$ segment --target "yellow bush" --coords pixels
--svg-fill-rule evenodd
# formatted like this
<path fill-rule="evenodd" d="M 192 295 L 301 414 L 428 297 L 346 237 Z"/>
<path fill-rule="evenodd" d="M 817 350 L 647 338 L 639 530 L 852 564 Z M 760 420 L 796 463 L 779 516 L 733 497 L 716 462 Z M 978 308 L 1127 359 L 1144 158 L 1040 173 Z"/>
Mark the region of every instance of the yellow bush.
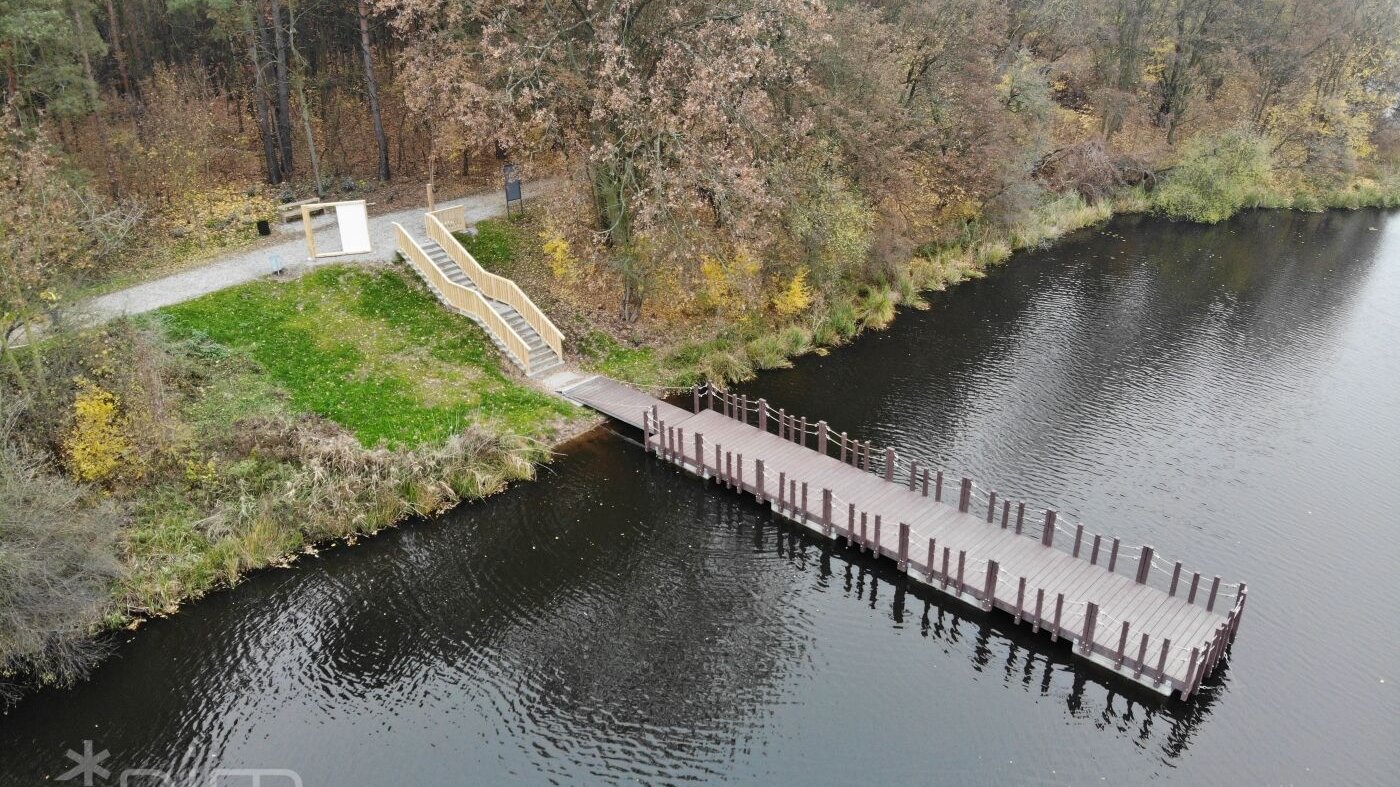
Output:
<path fill-rule="evenodd" d="M 576 269 L 576 261 L 573 256 L 569 241 L 557 230 L 552 227 L 541 232 L 542 246 L 551 270 L 556 279 L 569 280 Z"/>
<path fill-rule="evenodd" d="M 790 317 L 806 310 L 810 307 L 812 300 L 812 291 L 807 282 L 808 270 L 803 268 L 796 274 L 788 285 L 772 299 L 773 307 L 778 314 L 784 317 Z"/>
<path fill-rule="evenodd" d="M 745 248 L 740 248 L 732 259 L 727 260 L 709 255 L 702 255 L 700 269 L 702 281 L 702 292 L 704 303 L 716 311 L 727 314 L 740 314 L 756 302 L 761 304 L 761 300 L 756 299 L 761 262 Z"/>
<path fill-rule="evenodd" d="M 113 393 L 87 380 L 78 380 L 79 390 L 74 402 L 74 424 L 64 442 L 69 468 L 75 477 L 87 481 L 105 481 L 115 475 L 131 448 L 130 442 L 124 432 L 125 421 L 120 414 L 118 399 Z"/>

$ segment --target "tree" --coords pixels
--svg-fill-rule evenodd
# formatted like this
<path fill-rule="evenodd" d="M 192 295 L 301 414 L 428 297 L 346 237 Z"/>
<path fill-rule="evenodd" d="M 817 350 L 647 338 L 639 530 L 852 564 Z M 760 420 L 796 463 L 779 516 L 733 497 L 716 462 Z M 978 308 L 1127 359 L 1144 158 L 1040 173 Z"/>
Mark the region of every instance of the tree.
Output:
<path fill-rule="evenodd" d="M 390 178 L 388 142 L 384 127 L 378 93 L 369 29 L 367 0 L 357 0 L 361 49 L 363 57 L 367 95 L 378 149 L 378 176 L 380 181 L 387 182 Z"/>

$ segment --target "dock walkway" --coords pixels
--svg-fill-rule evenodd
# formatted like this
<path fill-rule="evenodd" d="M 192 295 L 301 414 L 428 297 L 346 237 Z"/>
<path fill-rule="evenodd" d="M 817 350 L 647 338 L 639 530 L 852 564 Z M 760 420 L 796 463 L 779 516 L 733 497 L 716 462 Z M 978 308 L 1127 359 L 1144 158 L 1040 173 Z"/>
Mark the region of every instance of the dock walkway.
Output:
<path fill-rule="evenodd" d="M 1216 667 L 1235 636 L 1248 594 L 1244 583 L 1230 585 L 1157 557 L 1150 546 L 1128 547 L 1115 538 L 1087 532 L 1082 524 L 1070 528 L 1054 510 L 1040 510 L 1001 496 L 972 482 L 901 458 L 893 448 L 882 449 L 756 401 L 707 386 L 694 388 L 690 412 L 604 377 L 570 383 L 560 394 L 643 430 L 646 450 L 691 472 L 757 498 L 778 513 L 827 538 L 837 539 L 892 560 L 913 580 L 984 610 L 998 609 L 1054 640 L 1069 639 L 1076 657 L 1092 661 L 1163 694 L 1191 697 Z"/>

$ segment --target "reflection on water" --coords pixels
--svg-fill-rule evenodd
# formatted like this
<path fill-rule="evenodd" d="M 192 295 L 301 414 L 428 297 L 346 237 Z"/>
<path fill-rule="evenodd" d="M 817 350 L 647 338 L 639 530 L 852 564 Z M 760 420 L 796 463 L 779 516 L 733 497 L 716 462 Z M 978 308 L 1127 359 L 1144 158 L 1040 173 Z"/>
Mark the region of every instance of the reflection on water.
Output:
<path fill-rule="evenodd" d="M 0 784 L 36 784 L 72 767 L 62 753 L 89 740 L 112 753 L 104 768 L 156 767 L 189 776 L 216 767 L 293 767 L 309 785 L 612 782 L 848 783 L 854 779 L 978 784 L 1179 781 L 1187 783 L 1378 783 L 1399 764 L 1393 746 L 1400 720 L 1393 660 L 1400 634 L 1355 599 L 1400 591 L 1394 529 L 1400 450 L 1400 221 L 1377 213 L 1302 215 L 1262 213 L 1212 229 L 1130 219 L 1014 261 L 985 279 L 932 298 L 929 312 L 906 312 L 891 330 L 754 381 L 745 392 L 987 481 L 1173 557 L 1251 582 L 1251 606 L 1230 659 L 1192 703 L 1170 702 L 1080 662 L 1039 634 L 907 583 L 892 567 L 796 531 L 752 503 L 648 459 L 628 436 L 604 432 L 574 446 L 534 484 L 252 580 L 142 629 L 84 686 L 35 696 L 0 719 Z"/>

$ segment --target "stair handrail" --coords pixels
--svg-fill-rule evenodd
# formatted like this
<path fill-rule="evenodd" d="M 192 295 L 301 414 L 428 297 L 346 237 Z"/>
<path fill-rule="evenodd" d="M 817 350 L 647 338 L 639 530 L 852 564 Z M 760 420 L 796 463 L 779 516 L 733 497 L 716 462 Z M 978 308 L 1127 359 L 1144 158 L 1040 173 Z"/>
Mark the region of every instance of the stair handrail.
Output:
<path fill-rule="evenodd" d="M 516 361 L 528 374 L 530 370 L 530 355 L 528 343 L 505 321 L 480 292 L 452 281 L 432 260 L 412 236 L 397 222 L 393 222 L 397 238 L 397 250 L 435 287 L 448 304 L 481 320 L 499 339 Z"/>
<path fill-rule="evenodd" d="M 559 359 L 563 359 L 562 343 L 563 335 L 548 317 L 513 280 L 488 271 L 469 253 L 433 212 L 425 215 L 428 236 L 442 247 L 467 276 L 473 280 L 487 297 L 506 303 L 513 307 L 540 336 L 547 346 L 553 350 Z"/>

